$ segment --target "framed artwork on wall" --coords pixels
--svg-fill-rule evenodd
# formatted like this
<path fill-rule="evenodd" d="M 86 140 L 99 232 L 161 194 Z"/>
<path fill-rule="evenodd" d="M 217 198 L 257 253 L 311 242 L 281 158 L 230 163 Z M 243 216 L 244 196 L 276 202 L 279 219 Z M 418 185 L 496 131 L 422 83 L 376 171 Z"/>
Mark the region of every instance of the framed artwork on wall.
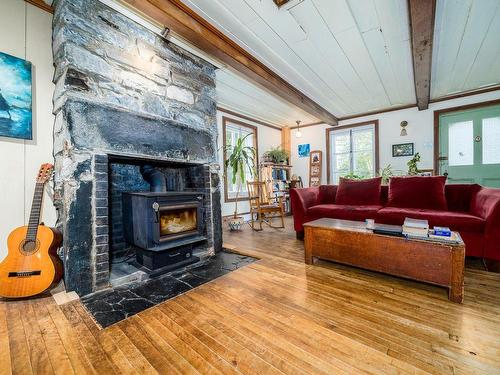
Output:
<path fill-rule="evenodd" d="M 310 144 L 302 144 L 298 145 L 298 154 L 299 158 L 308 157 L 309 157 L 310 153 Z"/>
<path fill-rule="evenodd" d="M 392 145 L 392 155 L 393 157 L 412 156 L 414 155 L 414 143 L 406 143 L 402 144 L 396 144 Z"/>
<path fill-rule="evenodd" d="M 433 176 L 434 174 L 434 170 L 432 169 L 422 169 L 421 171 L 420 169 L 418 175 L 421 176 Z"/>
<path fill-rule="evenodd" d="M 32 64 L 25 60 L 0 52 L 0 137 L 7 137 L 25 139 L 32 139 Z"/>
<path fill-rule="evenodd" d="M 315 186 L 319 186 L 321 182 L 322 157 L 322 151 L 318 150 L 314 151 L 310 151 L 310 171 L 309 186 L 311 187 Z"/>
<path fill-rule="evenodd" d="M 311 157 L 311 165 L 321 165 L 321 151 L 314 151 L 310 153 Z"/>

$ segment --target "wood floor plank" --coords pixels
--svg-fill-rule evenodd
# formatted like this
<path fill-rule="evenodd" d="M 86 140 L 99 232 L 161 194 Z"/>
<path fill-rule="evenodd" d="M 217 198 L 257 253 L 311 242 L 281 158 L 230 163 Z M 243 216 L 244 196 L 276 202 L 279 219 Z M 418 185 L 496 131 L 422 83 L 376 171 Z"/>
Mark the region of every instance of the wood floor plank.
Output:
<path fill-rule="evenodd" d="M 462 305 L 447 301 L 446 289 L 321 260 L 314 265 L 304 265 L 303 242 L 295 239 L 291 219 L 287 217 L 285 229 L 255 232 L 246 227 L 240 232 L 223 231 L 225 243 L 237 252 L 250 254 L 261 259 L 105 329 L 101 329 L 78 300 L 60 306 L 48 295 L 20 301 L 0 300 L 0 374 L 150 374 L 271 375 L 390 374 L 500 374 L 500 275 L 481 270 L 481 263 L 469 260 L 465 273 L 465 299 Z"/>
<path fill-rule="evenodd" d="M 14 302 L 10 301 L 5 303 L 7 311 L 7 321 L 9 337 L 9 341 L 12 366 L 12 374 L 33 374 L 29 349 L 26 335 L 18 306 L 19 306 L 19 302 Z"/>
<path fill-rule="evenodd" d="M 116 373 L 123 374 L 137 374 L 137 371 L 132 366 L 124 354 L 114 342 L 111 337 L 109 337 L 105 331 L 101 331 L 95 322 L 90 317 L 88 313 L 81 304 L 74 304 L 73 306 L 76 311 L 96 341 L 105 353 L 109 361 L 112 365 Z"/>
<path fill-rule="evenodd" d="M 194 324 L 183 316 L 183 310 L 180 310 L 173 300 L 161 305 L 160 308 L 167 313 L 170 317 L 184 327 L 185 327 L 198 337 L 202 337 L 215 351 L 227 361 L 231 363 L 239 369 L 243 374 L 255 375 L 260 374 L 282 374 L 282 373 L 249 351 L 221 332 L 210 326 L 205 324 Z"/>
<path fill-rule="evenodd" d="M 201 335 L 194 335 L 188 328 L 190 327 L 183 327 L 169 317 L 168 312 L 164 312 L 159 305 L 157 308 L 149 309 L 146 313 L 154 314 L 155 318 L 167 329 L 169 330 L 197 352 L 201 356 L 212 364 L 217 370 L 226 375 L 230 375 L 241 374 L 232 361 L 228 361 L 217 354 L 217 346 L 211 344 L 214 342 Z"/>
<path fill-rule="evenodd" d="M 181 374 L 172 364 L 165 360 L 161 352 L 144 336 L 133 322 L 129 318 L 127 320 L 120 322 L 118 326 L 128 338 L 146 358 L 151 365 L 161 374 Z"/>
<path fill-rule="evenodd" d="M 59 374 L 63 375 L 75 373 L 69 357 L 58 333 L 57 329 L 50 316 L 46 307 L 47 302 L 43 300 L 32 300 L 30 303 L 32 311 L 37 320 L 37 323 L 40 328 L 41 335 L 47 349 L 47 353 L 55 374 Z"/>
<path fill-rule="evenodd" d="M 273 335 L 268 332 L 266 327 L 259 326 L 246 321 L 239 316 L 221 308 L 213 303 L 207 304 L 194 297 L 193 293 L 184 295 L 182 302 L 176 301 L 180 306 L 184 307 L 194 314 L 193 321 L 206 320 L 217 328 L 229 334 L 236 340 L 246 347 L 250 348 L 255 353 L 265 357 L 267 361 L 271 363 L 285 373 L 330 374 L 330 369 L 323 370 L 321 362 L 312 357 L 306 352 L 279 336 Z"/>
<path fill-rule="evenodd" d="M 116 366 L 110 362 L 107 356 L 86 325 L 82 320 L 74 307 L 75 304 L 79 304 L 81 302 L 77 301 L 65 304 L 60 307 L 69 322 L 72 326 L 85 353 L 94 369 L 98 373 L 113 374 L 118 373 L 115 371 Z"/>
<path fill-rule="evenodd" d="M 54 370 L 50 361 L 46 345 L 42 337 L 40 329 L 36 320 L 36 316 L 30 302 L 27 300 L 18 303 L 20 310 L 20 314 L 27 340 L 32 369 L 35 374 L 53 374 Z"/>
<path fill-rule="evenodd" d="M 151 331 L 156 333 L 160 340 L 164 340 L 169 345 L 181 356 L 187 360 L 200 374 L 213 374 L 217 375 L 221 373 L 207 361 L 179 338 L 167 329 L 158 321 L 154 315 L 148 314 L 138 314 L 137 318 L 141 320 L 141 323 Z"/>
<path fill-rule="evenodd" d="M 138 330 L 161 354 L 163 358 L 174 366 L 180 374 L 188 374 L 199 375 L 200 373 L 182 356 L 172 348 L 172 346 L 150 327 L 146 324 L 138 316 L 134 316 L 129 319 L 129 323 L 133 323 Z"/>
<path fill-rule="evenodd" d="M 0 301 L 0 374 L 11 374 L 12 372 L 11 352 L 10 348 L 8 327 L 6 306 L 4 302 Z"/>
<path fill-rule="evenodd" d="M 119 329 L 117 325 L 114 325 L 105 329 L 106 333 L 114 342 L 124 354 L 135 370 L 140 374 L 148 375 L 152 375 L 159 374 L 143 355 L 132 343 L 124 333 Z"/>
<path fill-rule="evenodd" d="M 54 302 L 49 300 L 45 306 L 49 315 L 57 329 L 62 342 L 76 374 L 96 374 L 79 340 L 77 335 L 70 325 L 65 316 L 59 308 Z"/>

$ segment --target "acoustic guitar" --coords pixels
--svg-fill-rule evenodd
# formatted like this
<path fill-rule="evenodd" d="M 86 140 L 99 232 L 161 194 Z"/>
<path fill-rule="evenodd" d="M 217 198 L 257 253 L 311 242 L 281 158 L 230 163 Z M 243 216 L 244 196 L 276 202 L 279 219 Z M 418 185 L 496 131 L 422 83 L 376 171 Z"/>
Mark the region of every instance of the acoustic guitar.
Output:
<path fill-rule="evenodd" d="M 62 275 L 62 263 L 56 253 L 61 241 L 61 234 L 54 229 L 39 224 L 45 183 L 50 179 L 54 166 L 50 164 L 43 164 L 36 179 L 35 189 L 28 226 L 20 227 L 11 232 L 8 238 L 8 255 L 0 264 L 0 296 L 11 298 L 19 298 L 33 296 L 43 292 L 59 281 Z"/>

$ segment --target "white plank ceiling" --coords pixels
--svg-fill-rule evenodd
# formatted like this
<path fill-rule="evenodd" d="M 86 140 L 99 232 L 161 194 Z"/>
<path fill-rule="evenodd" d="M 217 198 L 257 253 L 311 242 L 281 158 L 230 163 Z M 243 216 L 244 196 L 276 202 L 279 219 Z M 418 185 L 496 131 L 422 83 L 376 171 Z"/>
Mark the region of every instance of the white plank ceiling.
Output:
<path fill-rule="evenodd" d="M 296 6 L 277 8 L 272 0 L 183 0 L 183 2 L 259 59 L 286 80 L 338 117 L 413 103 L 415 98 L 409 31 L 407 2 L 398 0 L 312 0 L 296 1 Z"/>
<path fill-rule="evenodd" d="M 500 0 L 438 0 L 436 8 L 436 19 L 435 26 L 431 88 L 431 98 L 436 98 L 465 91 L 468 91 L 500 84 Z"/>
<path fill-rule="evenodd" d="M 300 120 L 303 124 L 317 122 L 318 120 L 304 111 L 262 88 L 252 83 L 237 73 L 233 72 L 227 68 L 224 67 L 216 71 L 216 84 L 217 100 L 218 106 L 230 110 L 279 126 L 296 126 L 295 121 Z"/>
<path fill-rule="evenodd" d="M 297 88 L 338 117 L 412 104 L 416 103 L 413 72 L 407 0 L 294 0 L 278 9 L 272 0 L 183 0 L 183 2 Z M 431 82 L 431 99 L 500 84 L 500 0 L 437 0 Z M 260 111 L 260 117 L 268 113 L 277 121 L 285 115 L 286 110 L 284 106 L 273 115 L 269 105 L 260 107 L 258 103 L 275 103 L 248 83 L 238 84 L 237 80 L 229 79 L 221 73 L 222 84 L 218 91 L 220 98 L 234 108 L 238 107 L 238 91 L 248 93 L 253 112 Z"/>

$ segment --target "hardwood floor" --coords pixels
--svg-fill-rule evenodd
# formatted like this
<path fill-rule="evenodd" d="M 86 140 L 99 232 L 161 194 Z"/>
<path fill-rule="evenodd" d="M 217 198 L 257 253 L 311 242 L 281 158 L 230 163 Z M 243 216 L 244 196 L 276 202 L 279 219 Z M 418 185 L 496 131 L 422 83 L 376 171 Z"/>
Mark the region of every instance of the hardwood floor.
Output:
<path fill-rule="evenodd" d="M 494 274 L 471 268 L 466 269 L 465 301 L 463 305 L 448 302 L 445 289 L 324 262 L 312 267 L 304 264 L 302 242 L 296 240 L 288 217 L 285 231 L 267 228 L 258 234 L 245 227 L 243 233 L 224 233 L 226 245 L 241 252 L 261 257 L 259 261 L 222 277 L 103 330 L 99 329 L 78 301 L 59 306 L 49 297 L 13 302 L 0 301 L 0 374 L 137 374 L 316 374 L 365 373 L 500 374 L 500 274 Z"/>

